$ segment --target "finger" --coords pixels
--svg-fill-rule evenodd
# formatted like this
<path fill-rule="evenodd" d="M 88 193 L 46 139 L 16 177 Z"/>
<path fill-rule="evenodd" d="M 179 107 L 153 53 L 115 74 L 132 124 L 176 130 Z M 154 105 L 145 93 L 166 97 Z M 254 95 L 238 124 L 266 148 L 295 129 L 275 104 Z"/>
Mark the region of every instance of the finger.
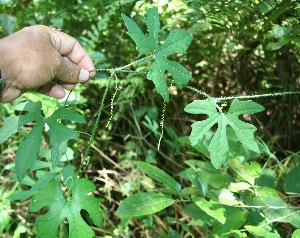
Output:
<path fill-rule="evenodd" d="M 79 83 L 83 83 L 87 81 L 89 79 L 90 75 L 88 71 L 84 68 L 79 68 L 81 67 L 73 63 L 66 57 L 62 57 L 61 59 L 61 63 L 59 67 L 56 72 L 55 78 L 61 81 L 68 83 L 74 83 L 72 84 Z"/>
<path fill-rule="evenodd" d="M 91 59 L 87 53 L 79 43 L 76 39 L 62 32 L 49 28 L 48 30 L 53 44 L 60 54 L 67 57 L 70 61 L 79 66 L 84 68 L 89 71 L 95 69 L 94 65 Z M 95 74 L 95 72 L 91 72 L 89 77 L 93 77 Z"/>
<path fill-rule="evenodd" d="M 76 86 L 76 84 L 72 83 L 65 82 L 61 81 L 57 82 L 57 84 L 64 88 L 68 90 L 71 90 L 75 88 Z"/>
<path fill-rule="evenodd" d="M 1 103 L 8 102 L 9 102 L 19 97 L 22 93 L 19 89 L 13 89 L 9 87 L 7 87 L 7 86 L 3 88 L 0 93 L 0 101 Z"/>
<path fill-rule="evenodd" d="M 45 95 L 60 99 L 65 97 L 65 91 L 63 89 L 56 85 L 50 82 L 50 83 L 47 84 L 38 89 L 37 92 Z"/>

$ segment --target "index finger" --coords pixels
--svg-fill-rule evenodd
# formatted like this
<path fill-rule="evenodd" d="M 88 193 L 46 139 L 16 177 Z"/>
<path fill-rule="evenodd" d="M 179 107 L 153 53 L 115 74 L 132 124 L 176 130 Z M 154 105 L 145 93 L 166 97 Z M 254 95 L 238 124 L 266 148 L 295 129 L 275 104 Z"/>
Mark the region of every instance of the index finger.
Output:
<path fill-rule="evenodd" d="M 48 27 L 48 31 L 51 39 L 54 46 L 57 50 L 62 56 L 66 56 L 71 62 L 90 71 L 95 69 L 94 65 L 89 55 L 88 54 L 74 37 L 72 37 L 62 32 L 49 28 Z M 90 72 L 91 77 L 95 75 L 95 72 Z"/>

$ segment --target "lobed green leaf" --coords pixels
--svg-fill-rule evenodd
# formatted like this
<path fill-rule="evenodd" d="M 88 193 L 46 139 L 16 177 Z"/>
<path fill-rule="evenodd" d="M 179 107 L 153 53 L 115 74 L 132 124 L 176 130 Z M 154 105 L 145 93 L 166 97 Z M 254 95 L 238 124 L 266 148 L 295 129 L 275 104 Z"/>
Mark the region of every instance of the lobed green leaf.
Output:
<path fill-rule="evenodd" d="M 150 51 L 155 61 L 148 71 L 147 78 L 153 82 L 157 91 L 165 101 L 169 102 L 169 95 L 165 72 L 169 72 L 180 89 L 191 80 L 191 76 L 188 70 L 181 65 L 180 63 L 168 60 L 166 57 L 171 54 L 184 54 L 192 40 L 191 34 L 181 29 L 172 30 L 163 44 L 159 46 L 159 40 L 158 36 L 160 28 L 159 16 L 157 8 L 149 8 L 145 16 L 146 24 L 150 35 L 146 37 L 142 31 L 133 20 L 123 14 L 122 16 L 128 31 L 129 36 L 133 39 L 137 47 L 137 49 L 140 53 L 144 53 Z"/>
<path fill-rule="evenodd" d="M 62 193 L 59 180 L 53 180 L 43 189 L 34 195 L 30 203 L 29 208 L 29 212 L 35 212 L 44 207 L 49 207 L 49 211 L 36 220 L 38 234 L 37 238 L 55 238 L 57 235 L 57 231 L 59 226 L 64 219 L 67 219 L 69 226 L 69 238 L 91 238 L 95 235 L 93 231 L 86 223 L 81 216 L 81 210 L 86 210 L 97 227 L 102 227 L 102 215 L 98 199 L 94 198 L 93 192 L 95 189 L 95 185 L 87 179 L 76 179 L 73 183 L 70 191 L 71 195 L 66 200 Z"/>
<path fill-rule="evenodd" d="M 217 110 L 216 105 L 212 98 L 209 98 L 205 100 L 196 100 L 185 107 L 185 111 L 192 114 L 207 114 L 208 118 L 202 121 L 196 122 L 192 124 L 192 131 L 189 138 L 192 146 L 196 146 L 214 125 L 217 124 L 218 126 L 217 130 L 211 140 L 208 147 L 210 154 L 212 164 L 217 168 L 223 165 L 226 161 L 229 150 L 227 135 L 227 126 L 231 127 L 235 133 L 240 143 L 246 148 L 255 152 L 259 153 L 259 149 L 254 137 L 254 133 L 257 127 L 239 120 L 238 116 L 245 113 L 254 113 L 262 111 L 264 108 L 258 104 L 251 101 L 244 101 L 242 102 L 237 99 L 233 101 L 227 113 Z M 219 106 L 218 110 L 223 110 Z"/>

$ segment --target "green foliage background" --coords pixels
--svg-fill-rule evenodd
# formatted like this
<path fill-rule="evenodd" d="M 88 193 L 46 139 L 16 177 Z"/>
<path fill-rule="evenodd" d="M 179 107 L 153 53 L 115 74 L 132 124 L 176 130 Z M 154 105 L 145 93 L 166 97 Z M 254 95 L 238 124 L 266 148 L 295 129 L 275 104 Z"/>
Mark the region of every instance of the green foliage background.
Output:
<path fill-rule="evenodd" d="M 138 169 L 133 161 L 139 160 L 154 164 L 190 190 L 198 187 L 204 195 L 212 188 L 216 190 L 224 188 L 232 182 L 249 182 L 255 179 L 255 184 L 275 189 L 286 203 L 299 206 L 299 155 L 300 146 L 299 95 L 255 99 L 266 111 L 253 116 L 245 115 L 243 120 L 257 127 L 256 135 L 265 142 L 260 144 L 260 154 L 254 154 L 240 147 L 233 136 L 228 139 L 231 146 L 231 157 L 246 162 L 245 167 L 232 163 L 217 171 L 209 165 L 208 144 L 211 134 L 193 149 L 187 138 L 192 123 L 206 119 L 203 115 L 192 116 L 184 112 L 184 107 L 196 99 L 202 99 L 197 93 L 186 89 L 179 90 L 175 84 L 170 87 L 170 99 L 165 112 L 165 131 L 159 151 L 156 147 L 161 131 L 159 125 L 164 106 L 161 98 L 154 89 L 152 82 L 146 79 L 145 71 L 149 68 L 151 62 L 144 62 L 131 69 L 139 73 L 118 73 L 118 85 L 111 84 L 100 123 L 90 155 L 91 162 L 84 176 L 95 182 L 97 188 L 96 194 L 101 200 L 104 213 L 104 229 L 93 229 L 98 236 L 135 237 L 182 237 L 193 233 L 196 237 L 223 236 L 228 231 L 206 214 L 217 217 L 221 214 L 211 215 L 209 208 L 204 212 L 197 207 L 179 203 L 153 216 L 144 216 L 133 219 L 116 216 L 115 212 L 121 200 L 132 194 L 153 191 L 157 184 Z M 297 1 L 285 0 L 216 1 L 212 0 L 169 1 L 97 0 L 88 1 L 70 0 L 0 0 L 0 36 L 3 37 L 28 25 L 43 24 L 57 28 L 77 38 L 90 54 L 98 68 L 112 68 L 128 64 L 139 57 L 134 43 L 127 34 L 121 13 L 129 16 L 146 32 L 143 16 L 150 7 L 158 7 L 162 27 L 159 40 L 164 41 L 171 30 L 178 28 L 186 30 L 193 35 L 192 45 L 183 56 L 173 55 L 168 58 L 178 61 L 190 71 L 192 78 L 190 85 L 216 97 L 220 96 L 247 95 L 299 90 L 300 78 L 300 23 L 300 6 Z M 17 201 L 11 202 L 5 198 L 27 186 L 14 182 L 10 176 L 10 165 L 14 162 L 16 149 L 29 126 L 20 131 L 19 135 L 0 145 L 1 195 L 0 204 L 2 208 L 0 230 L 4 237 L 35 237 L 36 232 L 34 224 L 36 216 L 28 212 L 24 203 Z M 82 114 L 87 121 L 86 125 L 70 125 L 79 132 L 79 139 L 69 145 L 74 151 L 73 165 L 78 167 L 84 155 L 89 136 L 110 74 L 97 71 L 97 76 L 87 85 L 78 86 L 70 95 L 70 106 Z M 256 228 L 261 220 L 258 211 L 226 207 L 227 214 L 235 214 L 235 224 L 226 221 L 226 227 L 258 237 Z M 64 102 L 28 93 L 9 105 L 0 104 L 1 128 L 4 117 L 15 115 L 12 106 L 27 100 L 42 100 L 45 116 L 50 116 L 56 106 L 63 105 Z M 275 223 L 266 227 L 265 233 L 271 237 L 278 233 L 282 237 L 290 237 L 295 228 L 300 228 L 296 219 Z M 196 182 L 186 174 L 205 173 L 205 178 Z M 272 195 L 264 204 L 283 204 L 282 200 Z M 250 196 L 238 193 L 245 203 L 260 205 L 260 201 L 246 201 Z M 66 237 L 66 227 L 62 225 L 58 237 Z M 205 201 L 193 197 L 194 203 L 205 207 Z M 256 164 L 262 169 L 259 176 L 252 173 Z M 250 175 L 245 179 L 238 169 L 245 169 Z M 273 213 L 277 210 L 270 210 L 266 215 L 274 219 Z M 191 164 L 193 160 L 201 160 L 203 164 Z M 47 145 L 47 136 L 42 143 Z M 112 98 L 114 107 L 110 107 Z M 207 198 L 214 198 L 212 193 Z"/>

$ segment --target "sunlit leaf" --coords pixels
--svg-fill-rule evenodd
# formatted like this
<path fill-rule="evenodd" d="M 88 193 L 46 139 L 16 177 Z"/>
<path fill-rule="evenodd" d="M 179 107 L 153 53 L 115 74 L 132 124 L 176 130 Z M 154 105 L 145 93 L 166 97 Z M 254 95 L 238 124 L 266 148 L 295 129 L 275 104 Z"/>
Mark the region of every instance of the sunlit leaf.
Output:
<path fill-rule="evenodd" d="M 151 192 L 152 193 L 138 193 L 126 198 L 120 205 L 116 211 L 116 215 L 121 216 L 139 216 L 152 214 L 158 212 L 171 205 L 174 203 L 173 199 L 169 196 L 168 195 Z"/>
<path fill-rule="evenodd" d="M 245 229 L 250 233 L 256 237 L 267 238 L 280 238 L 281 236 L 279 234 L 272 231 L 270 231 L 265 227 L 259 227 L 255 226 L 245 225 Z"/>
<path fill-rule="evenodd" d="M 239 205 L 240 202 L 237 199 L 231 191 L 227 189 L 223 188 L 223 190 L 222 188 L 218 197 L 218 200 L 221 204 L 230 206 Z"/>
<path fill-rule="evenodd" d="M 220 222 L 220 223 L 224 224 L 226 220 L 226 211 L 223 205 L 222 205 L 216 201 L 208 201 L 201 197 L 192 196 L 192 199 L 195 204 L 206 213 L 210 216 L 214 218 Z"/>
<path fill-rule="evenodd" d="M 250 164 L 247 163 L 243 164 L 237 160 L 233 159 L 229 159 L 228 162 L 231 168 L 241 177 L 246 181 L 253 186 L 256 178 L 257 178 L 260 176 L 262 169 L 260 165 L 258 163 L 254 162 Z"/>
<path fill-rule="evenodd" d="M 252 101 L 240 101 L 237 99 L 233 100 L 227 113 L 222 112 L 220 108 L 217 111 L 217 105 L 212 98 L 210 98 L 203 100 L 195 100 L 184 108 L 185 111 L 192 114 L 207 114 L 209 118 L 192 124 L 192 131 L 189 138 L 191 143 L 193 146 L 197 145 L 212 127 L 216 124 L 218 125 L 217 129 L 209 144 L 209 150 L 212 164 L 218 169 L 226 161 L 229 150 L 227 135 L 227 126 L 230 126 L 234 131 L 240 143 L 248 149 L 258 153 L 259 149 L 257 144 L 254 139 L 255 126 L 241 121 L 238 117 L 242 114 L 249 114 L 262 111 L 264 108 L 260 105 Z"/>
<path fill-rule="evenodd" d="M 300 236 L 300 229 L 298 229 L 294 231 L 292 235 L 292 238 L 299 238 Z"/>

